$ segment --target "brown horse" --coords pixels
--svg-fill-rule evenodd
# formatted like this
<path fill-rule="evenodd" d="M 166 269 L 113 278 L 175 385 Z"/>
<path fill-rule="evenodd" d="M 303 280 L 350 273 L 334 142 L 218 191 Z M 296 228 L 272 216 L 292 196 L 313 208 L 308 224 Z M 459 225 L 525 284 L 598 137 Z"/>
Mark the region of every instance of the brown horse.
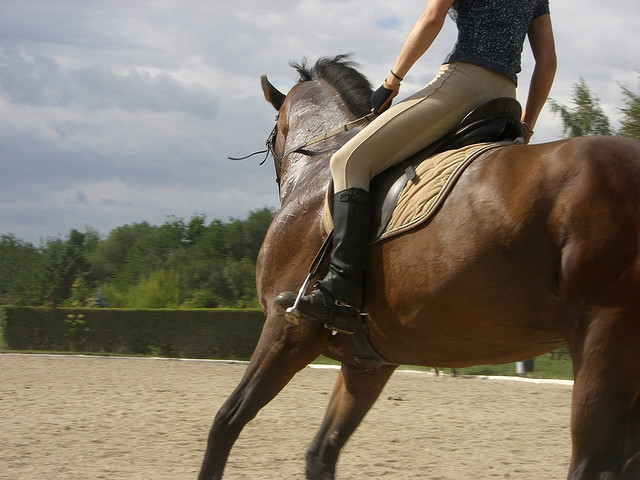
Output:
<path fill-rule="evenodd" d="M 573 359 L 575 380 L 572 403 L 572 451 L 569 479 L 640 479 L 640 141 L 613 137 L 583 137 L 539 145 L 501 147 L 483 154 L 466 170 L 434 219 L 418 228 L 369 246 L 366 307 L 369 337 L 376 350 L 393 363 L 451 367 L 510 362 L 539 355 L 566 343 Z M 308 151 L 284 154 L 286 150 L 368 112 L 369 83 L 340 58 L 322 60 L 312 69 L 297 65 L 302 80 L 285 96 L 266 82 L 265 96 L 279 112 L 273 148 L 282 206 L 268 231 L 258 259 L 256 288 L 267 319 L 257 346 L 242 381 L 220 409 L 212 426 L 199 479 L 221 479 L 230 449 L 245 425 L 304 367 L 322 353 L 343 363 L 323 424 L 306 454 L 308 479 L 333 479 L 339 452 L 377 398 L 396 366 L 387 364 L 362 364 L 352 358 L 347 334 L 334 335 L 318 323 L 303 320 L 298 326 L 286 322 L 283 310 L 273 301 L 280 292 L 299 288 L 326 234 L 320 223 L 330 174 L 329 155 L 350 136 L 350 132 L 332 137 Z"/>

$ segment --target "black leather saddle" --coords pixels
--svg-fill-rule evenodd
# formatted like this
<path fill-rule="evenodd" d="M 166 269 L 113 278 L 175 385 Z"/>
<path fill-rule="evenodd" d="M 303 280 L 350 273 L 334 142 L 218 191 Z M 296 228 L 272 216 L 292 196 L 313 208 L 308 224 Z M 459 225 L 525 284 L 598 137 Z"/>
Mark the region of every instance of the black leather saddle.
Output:
<path fill-rule="evenodd" d="M 416 154 L 386 170 L 372 179 L 370 186 L 370 191 L 372 199 L 372 218 L 371 241 L 377 239 L 384 231 L 390 219 L 399 197 L 408 181 L 415 177 L 415 166 L 433 155 L 446 151 L 460 148 L 477 143 L 513 140 L 523 136 L 521 121 L 522 108 L 517 100 L 507 97 L 490 100 L 476 108 L 467 115 L 454 130 Z"/>

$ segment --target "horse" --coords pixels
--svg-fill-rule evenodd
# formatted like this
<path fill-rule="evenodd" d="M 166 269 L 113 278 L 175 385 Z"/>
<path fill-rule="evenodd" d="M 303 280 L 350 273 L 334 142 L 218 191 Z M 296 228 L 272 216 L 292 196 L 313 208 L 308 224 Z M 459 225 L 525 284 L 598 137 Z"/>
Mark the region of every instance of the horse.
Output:
<path fill-rule="evenodd" d="M 369 245 L 367 253 L 368 271 L 365 282 L 368 341 L 384 361 L 361 361 L 353 357 L 348 335 L 327 330 L 322 324 L 302 318 L 298 325 L 288 322 L 274 298 L 281 292 L 302 286 L 311 262 L 327 235 L 323 222 L 326 194 L 330 181 L 329 158 L 358 128 L 330 137 L 308 148 L 294 147 L 370 112 L 370 84 L 345 57 L 321 58 L 313 68 L 295 63 L 301 79 L 285 96 L 266 80 L 262 82 L 265 97 L 279 113 L 268 144 L 273 152 L 281 206 L 265 236 L 256 267 L 257 294 L 266 317 L 263 329 L 242 379 L 215 416 L 198 479 L 221 479 L 230 450 L 244 426 L 285 387 L 295 374 L 322 354 L 342 363 L 322 425 L 309 446 L 306 458 L 306 477 L 311 480 L 334 480 L 339 452 L 364 417 L 399 364 L 451 367 L 506 363 L 534 357 L 566 344 L 573 362 L 574 384 L 571 403 L 571 455 L 568 474 L 570 480 L 640 479 L 640 141 L 618 137 L 579 137 L 542 144 L 501 146 L 484 152 L 467 168 L 434 217 L 411 230 Z"/>

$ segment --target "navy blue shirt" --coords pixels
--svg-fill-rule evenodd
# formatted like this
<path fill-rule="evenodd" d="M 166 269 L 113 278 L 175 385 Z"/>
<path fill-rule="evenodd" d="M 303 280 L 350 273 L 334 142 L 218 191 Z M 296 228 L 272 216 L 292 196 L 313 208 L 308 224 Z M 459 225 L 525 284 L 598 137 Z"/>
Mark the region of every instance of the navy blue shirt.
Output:
<path fill-rule="evenodd" d="M 517 75 L 521 70 L 521 55 L 526 34 L 533 19 L 549 13 L 549 0 L 455 0 L 450 13 L 458 27 L 458 38 L 453 50 L 445 59 L 444 64 L 458 61 L 472 63 L 493 70 L 506 76 L 517 84 Z"/>

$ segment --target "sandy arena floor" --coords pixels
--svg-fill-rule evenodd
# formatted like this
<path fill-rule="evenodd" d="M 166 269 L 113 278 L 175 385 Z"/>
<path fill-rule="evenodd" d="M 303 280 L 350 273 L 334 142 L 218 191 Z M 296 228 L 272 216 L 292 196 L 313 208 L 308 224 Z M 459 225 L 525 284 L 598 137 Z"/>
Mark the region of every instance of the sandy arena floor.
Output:
<path fill-rule="evenodd" d="M 241 378 L 246 366 L 211 362 L 91 357 L 0 355 L 0 480 L 135 480 L 196 479 L 213 416 Z M 337 479 L 436 480 L 524 479 L 529 480 L 566 478 L 570 451 L 569 416 L 571 385 L 498 380 L 445 377 L 422 373 L 396 372 L 363 423 L 342 452 Z M 235 480 L 304 479 L 304 458 L 306 449 L 321 421 L 337 374 L 336 370 L 307 368 L 246 427 L 231 453 L 224 479 Z"/>

